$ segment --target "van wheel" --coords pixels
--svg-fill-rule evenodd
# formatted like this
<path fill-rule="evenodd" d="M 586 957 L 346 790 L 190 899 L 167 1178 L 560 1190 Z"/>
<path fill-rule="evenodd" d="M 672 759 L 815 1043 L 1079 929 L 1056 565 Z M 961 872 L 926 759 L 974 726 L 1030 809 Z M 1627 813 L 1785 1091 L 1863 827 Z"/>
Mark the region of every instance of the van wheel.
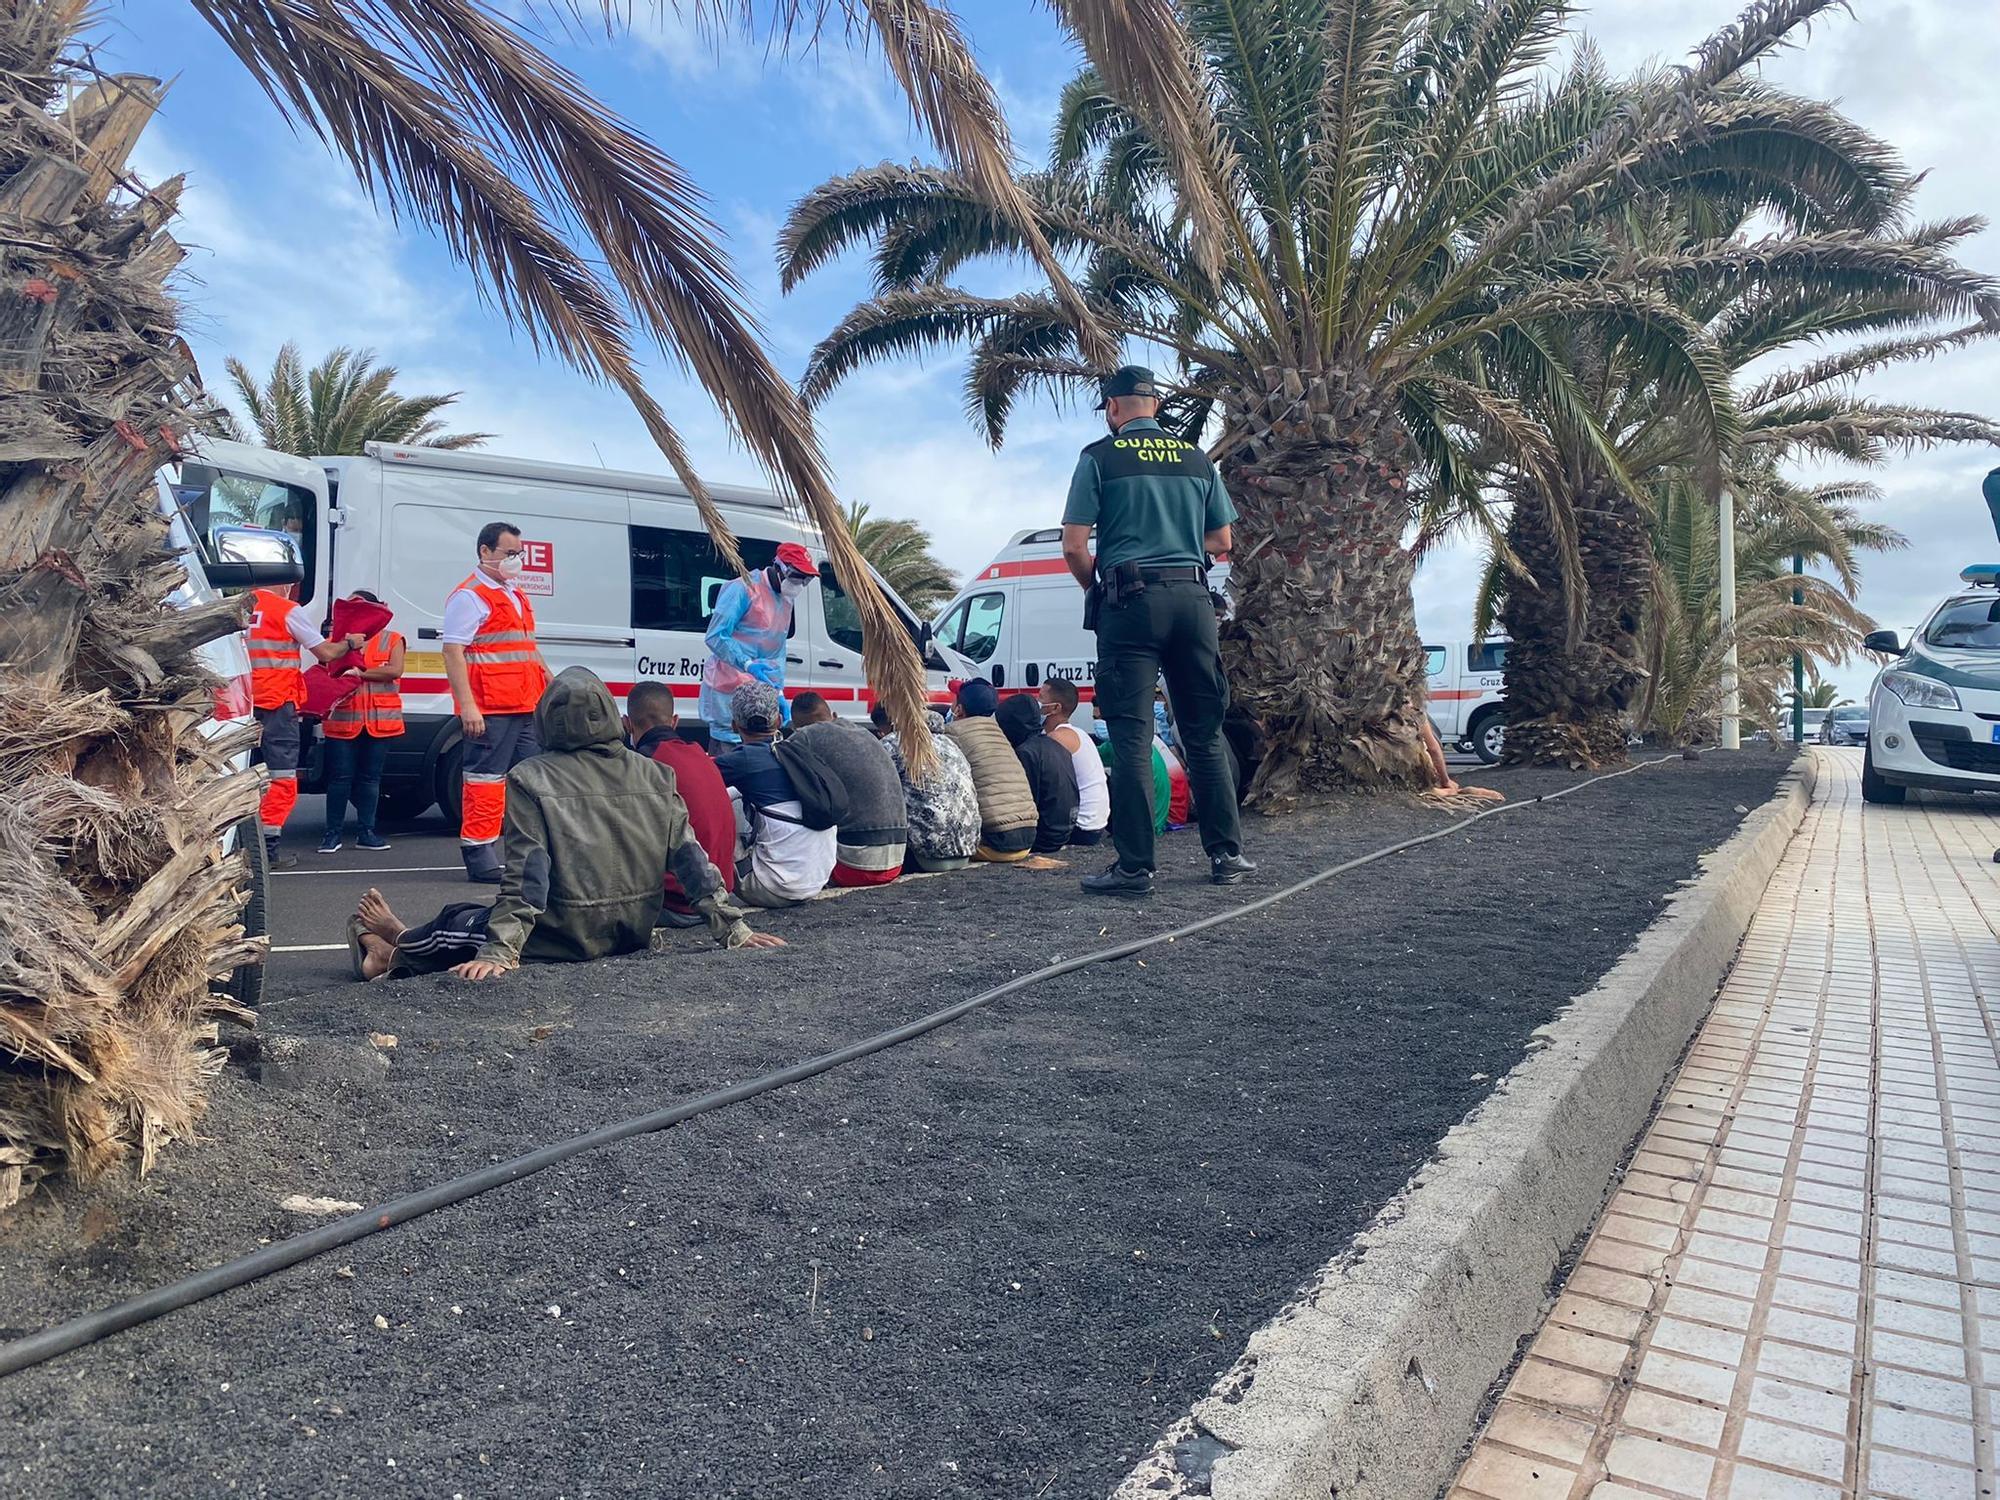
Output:
<path fill-rule="evenodd" d="M 461 825 L 463 808 L 463 784 L 462 780 L 463 742 L 461 741 L 439 756 L 435 766 L 434 799 L 455 831 Z"/>
<path fill-rule="evenodd" d="M 1499 710 L 1488 710 L 1474 721 L 1467 737 L 1474 753 L 1482 763 L 1489 766 L 1499 764 L 1504 751 L 1505 721 Z"/>
<path fill-rule="evenodd" d="M 1907 788 L 1887 781 L 1878 774 L 1873 764 L 1871 744 L 1864 752 L 1861 782 L 1862 795 L 1865 802 L 1878 805 L 1900 805 L 1906 802 Z"/>
<path fill-rule="evenodd" d="M 265 844 L 260 823 L 254 816 L 238 823 L 235 834 L 238 846 L 244 853 L 249 894 L 241 919 L 246 937 L 268 936 L 268 889 L 269 872 Z M 240 966 L 231 976 L 228 985 L 229 994 L 236 1004 L 253 1011 L 261 1004 L 266 982 L 265 962 L 260 961 Z"/>

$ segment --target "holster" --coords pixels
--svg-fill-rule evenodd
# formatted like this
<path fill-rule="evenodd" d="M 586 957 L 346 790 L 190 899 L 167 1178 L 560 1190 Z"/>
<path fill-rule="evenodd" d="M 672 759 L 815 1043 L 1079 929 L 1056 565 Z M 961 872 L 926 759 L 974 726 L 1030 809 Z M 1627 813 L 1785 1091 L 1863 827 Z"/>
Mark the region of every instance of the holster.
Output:
<path fill-rule="evenodd" d="M 1100 579 L 1094 582 L 1086 589 L 1082 621 L 1083 628 L 1093 633 L 1097 631 L 1104 598 L 1104 585 Z"/>

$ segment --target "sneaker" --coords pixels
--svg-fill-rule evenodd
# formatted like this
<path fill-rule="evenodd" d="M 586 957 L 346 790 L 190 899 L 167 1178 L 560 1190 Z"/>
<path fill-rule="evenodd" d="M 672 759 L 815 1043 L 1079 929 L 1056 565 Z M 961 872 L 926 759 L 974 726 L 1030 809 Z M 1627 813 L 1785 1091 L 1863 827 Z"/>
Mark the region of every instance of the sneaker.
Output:
<path fill-rule="evenodd" d="M 371 830 L 359 835 L 356 840 L 357 848 L 372 851 L 384 851 L 392 848 L 392 843 Z"/>
<path fill-rule="evenodd" d="M 1232 885 L 1240 883 L 1247 874 L 1256 872 L 1257 865 L 1239 854 L 1211 856 L 1211 881 L 1218 885 Z"/>
<path fill-rule="evenodd" d="M 318 853 L 322 855 L 329 855 L 338 852 L 343 848 L 342 836 L 338 831 L 329 830 L 324 836 L 318 847 Z"/>
<path fill-rule="evenodd" d="M 1080 881 L 1081 890 L 1089 894 L 1129 897 L 1143 897 L 1151 894 L 1153 883 L 1152 873 L 1146 871 L 1127 871 L 1115 860 L 1103 873 L 1085 877 Z"/>

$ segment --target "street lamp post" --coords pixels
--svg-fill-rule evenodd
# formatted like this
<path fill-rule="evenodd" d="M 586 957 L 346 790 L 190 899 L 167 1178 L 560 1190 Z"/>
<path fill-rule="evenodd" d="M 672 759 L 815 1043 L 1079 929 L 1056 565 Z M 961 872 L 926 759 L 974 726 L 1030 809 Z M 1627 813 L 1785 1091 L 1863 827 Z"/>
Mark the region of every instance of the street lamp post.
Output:
<path fill-rule="evenodd" d="M 1795 745 L 1803 744 L 1803 696 L 1804 678 L 1802 653 L 1795 651 L 1793 658 L 1793 741 Z M 1795 551 L 1793 559 L 1793 569 L 1795 584 L 1792 594 L 1792 601 L 1796 609 L 1804 604 L 1802 587 L 1796 580 L 1802 575 L 1803 567 L 1802 553 Z"/>
<path fill-rule="evenodd" d="M 1720 623 L 1726 642 L 1721 713 L 1720 744 L 1723 750 L 1740 749 L 1740 714 L 1739 655 L 1735 638 L 1736 604 L 1736 577 L 1733 491 L 1726 483 L 1720 490 L 1719 502 Z"/>

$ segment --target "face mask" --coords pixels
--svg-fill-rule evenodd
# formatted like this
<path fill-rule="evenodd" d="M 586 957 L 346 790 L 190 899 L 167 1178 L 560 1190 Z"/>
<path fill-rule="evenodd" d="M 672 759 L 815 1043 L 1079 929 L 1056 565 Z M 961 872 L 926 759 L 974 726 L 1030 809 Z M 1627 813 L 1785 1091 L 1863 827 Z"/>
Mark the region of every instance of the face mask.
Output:
<path fill-rule="evenodd" d="M 519 574 L 522 568 L 522 559 L 520 555 L 502 556 L 494 565 L 496 570 L 502 577 L 511 578 Z"/>
<path fill-rule="evenodd" d="M 780 585 L 780 592 L 786 599 L 797 599 L 806 590 L 807 580 L 794 576 L 784 579 Z"/>

